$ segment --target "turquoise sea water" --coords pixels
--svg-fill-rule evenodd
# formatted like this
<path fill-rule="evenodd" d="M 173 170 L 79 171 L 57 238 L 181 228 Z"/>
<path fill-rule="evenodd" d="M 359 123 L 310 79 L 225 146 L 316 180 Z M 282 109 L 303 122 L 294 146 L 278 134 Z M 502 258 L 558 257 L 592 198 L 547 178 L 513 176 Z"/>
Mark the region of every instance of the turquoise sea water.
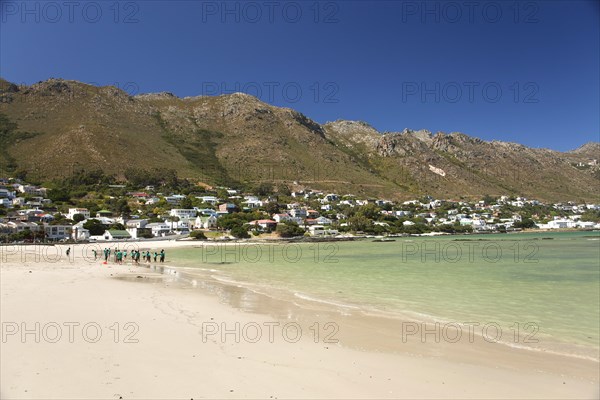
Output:
<path fill-rule="evenodd" d="M 580 346 L 596 359 L 599 346 L 600 304 L 600 232 L 570 232 L 566 233 L 549 233 L 397 238 L 396 242 L 378 243 L 367 240 L 348 242 L 324 243 L 240 245 L 170 250 L 169 258 L 176 264 L 196 268 L 199 274 L 223 281 L 249 287 L 288 299 L 293 298 L 325 304 L 343 309 L 439 321 L 463 323 L 470 322 L 499 324 L 507 335 L 513 335 L 518 323 L 520 335 L 531 334 L 543 344 Z"/>

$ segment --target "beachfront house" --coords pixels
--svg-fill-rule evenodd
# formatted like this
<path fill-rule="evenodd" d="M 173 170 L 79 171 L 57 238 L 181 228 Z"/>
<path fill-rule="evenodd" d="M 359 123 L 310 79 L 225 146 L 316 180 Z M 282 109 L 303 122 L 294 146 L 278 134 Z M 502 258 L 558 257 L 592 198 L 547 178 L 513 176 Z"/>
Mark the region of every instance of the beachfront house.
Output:
<path fill-rule="evenodd" d="M 271 232 L 276 228 L 277 224 L 277 222 L 273 220 L 257 220 L 247 223 L 252 227 L 253 227 L 258 230 L 266 232 Z"/>
<path fill-rule="evenodd" d="M 556 219 L 547 223 L 546 226 L 549 229 L 559 229 L 570 228 L 574 228 L 576 227 L 576 223 L 574 221 L 566 219 Z"/>
<path fill-rule="evenodd" d="M 193 224 L 193 228 L 196 229 L 213 229 L 217 228 L 217 217 L 214 215 L 211 215 L 207 216 L 197 216 Z"/>
<path fill-rule="evenodd" d="M 95 236 L 91 236 L 89 240 L 108 241 L 112 241 L 127 240 L 132 238 L 130 234 L 125 230 L 107 230 L 101 235 Z"/>
<path fill-rule="evenodd" d="M 79 241 L 91 240 L 92 236 L 90 234 L 89 230 L 79 226 L 75 225 L 74 225 L 71 232 L 71 236 L 74 240 Z M 97 239 L 92 239 L 95 240 Z"/>
<path fill-rule="evenodd" d="M 72 226 L 68 225 L 50 225 L 46 224 L 44 227 L 46 239 L 51 240 L 60 240 L 67 239 L 71 236 L 72 230 Z"/>
<path fill-rule="evenodd" d="M 150 229 L 152 233 L 153 236 L 158 237 L 164 236 L 170 232 L 171 231 L 170 224 L 169 224 L 162 222 L 159 222 L 155 223 L 151 223 L 147 224 L 145 228 Z"/>
<path fill-rule="evenodd" d="M 176 221 L 166 221 L 164 222 L 170 224 L 172 229 L 171 230 L 178 234 L 184 234 L 189 233 L 193 224 L 193 220 L 189 218 L 183 218 Z"/>
<path fill-rule="evenodd" d="M 104 235 L 106 236 L 104 237 L 108 237 L 108 240 L 124 240 L 131 239 L 131 235 L 125 230 L 107 230 Z"/>
<path fill-rule="evenodd" d="M 310 235 L 313 236 L 327 236 L 338 235 L 339 233 L 337 230 L 333 229 L 326 228 L 325 226 L 321 225 L 313 225 L 308 228 L 308 230 Z"/>
<path fill-rule="evenodd" d="M 132 239 L 144 238 L 148 238 L 152 236 L 152 234 L 151 229 L 150 229 L 146 227 L 148 225 L 144 225 L 146 226 L 142 228 L 134 227 L 128 227 L 126 228 L 127 232 L 131 235 Z"/>
<path fill-rule="evenodd" d="M 9 234 L 13 233 L 12 230 L 7 223 L 1 222 L 0 223 L 0 234 L 6 235 Z"/>
<path fill-rule="evenodd" d="M 11 233 L 17 233 L 28 230 L 34 232 L 39 231 L 40 227 L 37 223 L 33 222 L 14 221 L 10 221 L 5 224 L 7 229 Z"/>

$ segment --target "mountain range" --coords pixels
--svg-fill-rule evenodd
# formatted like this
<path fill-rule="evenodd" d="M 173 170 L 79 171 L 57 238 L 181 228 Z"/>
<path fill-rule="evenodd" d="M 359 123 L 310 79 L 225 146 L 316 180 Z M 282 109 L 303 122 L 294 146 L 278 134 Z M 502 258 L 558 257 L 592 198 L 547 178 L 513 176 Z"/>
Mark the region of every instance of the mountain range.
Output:
<path fill-rule="evenodd" d="M 174 169 L 180 175 L 201 183 L 224 185 L 253 184 L 268 182 L 299 188 L 306 187 L 346 194 L 393 199 L 405 199 L 426 194 L 445 199 L 478 198 L 484 195 L 519 195 L 546 201 L 598 201 L 600 197 L 600 142 L 590 142 L 573 151 L 563 152 L 500 141 L 486 141 L 460 133 L 447 133 L 405 129 L 399 132 L 380 132 L 365 122 L 341 120 L 320 124 L 292 109 L 275 107 L 247 94 L 237 93 L 227 95 L 180 98 L 170 93 L 147 94 L 132 96 L 113 86 L 98 87 L 75 81 L 51 79 L 31 85 L 16 85 L 0 78 L 0 167 L 9 172 L 21 170 L 38 173 L 44 180 L 65 177 L 73 168 L 100 169 L 106 173 L 122 176 L 127 168 L 149 169 L 156 168 Z"/>

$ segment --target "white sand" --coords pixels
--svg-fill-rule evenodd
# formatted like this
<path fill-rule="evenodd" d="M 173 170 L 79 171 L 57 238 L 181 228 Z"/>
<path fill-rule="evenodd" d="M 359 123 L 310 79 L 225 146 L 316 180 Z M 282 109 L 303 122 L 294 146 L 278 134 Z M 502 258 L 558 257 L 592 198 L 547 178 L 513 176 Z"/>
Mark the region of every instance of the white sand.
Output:
<path fill-rule="evenodd" d="M 527 366 L 493 366 L 485 352 L 480 352 L 481 363 L 439 358 L 359 351 L 334 344 L 316 343 L 306 331 L 296 344 L 285 341 L 280 328 L 274 328 L 273 343 L 269 341 L 266 323 L 285 323 L 294 321 L 275 321 L 267 316 L 246 313 L 220 303 L 217 297 L 198 289 L 186 290 L 163 282 L 146 268 L 88 263 L 81 258 L 80 247 L 76 247 L 74 261 L 63 259 L 54 263 L 46 259 L 35 260 L 31 253 L 23 263 L 22 253 L 4 247 L 1 255 L 0 293 L 2 332 L 0 355 L 0 398 L 7 398 L 109 398 L 113 399 L 214 398 L 559 398 L 599 398 L 597 370 L 579 377 L 577 373 L 568 376 L 538 371 Z M 237 344 L 233 334 L 225 336 L 213 335 L 203 340 L 202 327 L 214 323 L 232 328 L 253 323 L 263 327 L 261 339 L 252 344 L 242 336 Z M 23 326 L 34 331 L 36 322 L 40 324 L 38 344 L 35 332 L 21 336 Z M 114 278 L 118 274 L 130 274 L 135 282 Z M 138 343 L 128 343 L 125 337 L 135 329 L 139 329 L 129 340 L 136 339 Z M 101 335 L 95 343 L 96 330 L 93 323 L 100 327 Z M 56 338 L 56 326 L 61 327 L 62 337 Z M 248 329 L 245 336 L 253 339 L 254 331 Z M 73 327 L 73 336 L 69 338 L 69 322 Z M 157 248 L 170 247 L 161 241 Z M 87 336 L 81 330 L 88 323 Z M 11 328 L 20 330 L 11 335 Z"/>

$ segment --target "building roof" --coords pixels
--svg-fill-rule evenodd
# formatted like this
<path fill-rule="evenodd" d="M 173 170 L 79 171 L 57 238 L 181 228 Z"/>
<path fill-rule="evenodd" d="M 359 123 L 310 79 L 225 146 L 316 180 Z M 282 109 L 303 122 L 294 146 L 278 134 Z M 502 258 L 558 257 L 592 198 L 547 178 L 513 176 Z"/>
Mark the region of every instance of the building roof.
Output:
<path fill-rule="evenodd" d="M 131 238 L 131 236 L 127 231 L 123 230 L 108 230 L 108 233 L 114 238 Z"/>

